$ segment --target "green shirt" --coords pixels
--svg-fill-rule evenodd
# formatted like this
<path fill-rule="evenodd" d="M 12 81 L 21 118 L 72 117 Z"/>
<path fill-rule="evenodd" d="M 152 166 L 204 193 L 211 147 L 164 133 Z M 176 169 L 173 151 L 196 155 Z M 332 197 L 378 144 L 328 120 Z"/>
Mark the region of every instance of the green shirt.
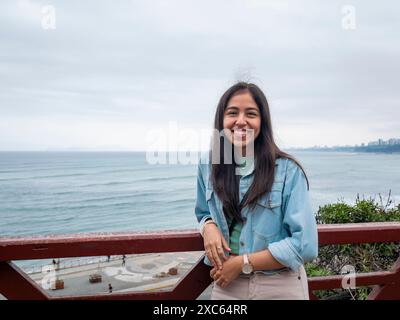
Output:
<path fill-rule="evenodd" d="M 231 249 L 231 253 L 238 255 L 239 255 L 239 240 L 241 232 L 243 225 L 243 223 L 238 221 L 235 219 L 228 218 L 227 220 L 230 232 L 229 245 Z M 252 170 L 253 163 L 252 158 L 245 158 L 243 163 L 242 163 L 237 166 L 238 172 L 241 176 L 246 174 L 249 170 Z"/>
<path fill-rule="evenodd" d="M 233 220 L 228 221 L 230 233 L 229 244 L 230 249 L 231 247 L 231 253 L 234 254 L 239 255 L 239 240 L 243 224 L 235 219 L 232 221 Z"/>

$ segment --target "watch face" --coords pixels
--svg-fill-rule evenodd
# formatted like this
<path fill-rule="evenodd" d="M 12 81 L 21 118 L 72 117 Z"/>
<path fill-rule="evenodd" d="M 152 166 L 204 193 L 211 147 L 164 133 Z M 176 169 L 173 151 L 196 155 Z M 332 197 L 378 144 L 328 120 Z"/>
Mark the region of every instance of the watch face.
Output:
<path fill-rule="evenodd" d="M 244 274 L 250 274 L 253 270 L 252 266 L 250 265 L 252 264 L 245 264 L 244 263 L 243 268 L 242 270 Z"/>

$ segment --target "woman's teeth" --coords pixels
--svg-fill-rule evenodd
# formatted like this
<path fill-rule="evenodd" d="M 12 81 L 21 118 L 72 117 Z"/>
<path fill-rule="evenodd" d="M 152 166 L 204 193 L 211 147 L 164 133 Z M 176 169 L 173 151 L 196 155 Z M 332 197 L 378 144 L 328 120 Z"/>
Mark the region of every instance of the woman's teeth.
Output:
<path fill-rule="evenodd" d="M 247 133 L 247 131 L 245 130 L 234 130 L 233 133 L 235 136 L 241 137 L 245 137 Z"/>

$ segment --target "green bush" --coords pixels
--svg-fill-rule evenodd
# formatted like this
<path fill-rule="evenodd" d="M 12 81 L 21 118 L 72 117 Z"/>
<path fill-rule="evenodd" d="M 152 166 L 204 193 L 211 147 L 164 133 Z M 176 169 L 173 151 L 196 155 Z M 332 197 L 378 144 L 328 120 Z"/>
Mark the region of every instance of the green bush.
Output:
<path fill-rule="evenodd" d="M 346 265 L 350 265 L 354 267 L 357 273 L 367 272 L 382 271 L 388 270 L 398 258 L 400 250 L 400 243 L 377 243 L 334 245 L 321 246 L 319 249 L 319 257 L 314 261 L 305 265 L 308 276 L 320 276 L 341 274 L 342 268 Z M 375 222 L 400 221 L 400 203 L 396 207 L 390 198 L 390 192 L 387 200 L 385 204 L 382 198 L 379 194 L 379 202 L 372 198 L 366 199 L 361 199 L 357 196 L 355 205 L 346 204 L 342 201 L 320 207 L 316 215 L 317 222 L 320 224 L 333 224 L 352 223 Z M 336 289 L 315 292 L 316 296 L 322 299 L 331 299 L 335 296 L 344 297 L 345 289 Z M 361 300 L 367 297 L 372 288 L 368 287 L 362 287 L 348 292 L 348 297 Z"/>
<path fill-rule="evenodd" d="M 347 204 L 342 201 L 334 204 L 330 204 L 320 207 L 316 215 L 317 222 L 323 224 L 353 223 L 374 222 L 396 221 L 400 221 L 400 204 L 391 208 L 389 207 L 394 203 L 390 199 L 390 192 L 389 194 L 389 200 L 384 204 L 381 195 L 379 203 L 374 198 L 364 199 L 360 199 L 359 195 L 357 196 L 355 205 L 351 205 Z"/>

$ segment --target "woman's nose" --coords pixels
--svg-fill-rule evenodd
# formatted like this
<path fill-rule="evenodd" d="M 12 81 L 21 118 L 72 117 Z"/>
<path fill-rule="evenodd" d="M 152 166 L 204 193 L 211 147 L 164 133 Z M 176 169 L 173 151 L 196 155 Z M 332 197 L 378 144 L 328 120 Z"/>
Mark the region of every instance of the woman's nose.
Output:
<path fill-rule="evenodd" d="M 236 122 L 237 125 L 246 125 L 246 119 L 244 114 L 239 114 L 239 115 Z"/>

